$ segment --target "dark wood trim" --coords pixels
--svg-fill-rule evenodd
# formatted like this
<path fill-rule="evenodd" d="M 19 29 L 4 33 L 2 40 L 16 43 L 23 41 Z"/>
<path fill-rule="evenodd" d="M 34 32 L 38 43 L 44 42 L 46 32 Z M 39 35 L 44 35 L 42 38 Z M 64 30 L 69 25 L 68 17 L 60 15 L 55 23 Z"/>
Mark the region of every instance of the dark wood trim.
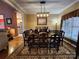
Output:
<path fill-rule="evenodd" d="M 61 20 L 60 29 L 61 30 L 62 30 L 63 20 Z"/>
<path fill-rule="evenodd" d="M 65 37 L 64 38 L 72 44 L 76 45 L 78 43 L 74 41 L 69 38 Z"/>
<path fill-rule="evenodd" d="M 78 9 L 76 10 L 75 10 L 69 13 L 62 16 L 62 20 L 65 20 L 72 17 L 79 17 L 79 9 Z"/>
<path fill-rule="evenodd" d="M 78 34 L 78 38 L 77 43 L 76 54 L 76 58 L 74 59 L 78 59 L 79 57 L 79 31 Z"/>

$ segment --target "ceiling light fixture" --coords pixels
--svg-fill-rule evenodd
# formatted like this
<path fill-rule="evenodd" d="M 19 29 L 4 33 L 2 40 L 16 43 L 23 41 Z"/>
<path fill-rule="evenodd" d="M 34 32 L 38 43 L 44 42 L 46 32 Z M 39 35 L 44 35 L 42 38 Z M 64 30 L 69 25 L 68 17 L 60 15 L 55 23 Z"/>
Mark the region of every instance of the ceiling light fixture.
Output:
<path fill-rule="evenodd" d="M 45 5 L 46 1 L 42 1 L 40 2 L 41 6 L 41 12 L 39 12 L 37 13 L 37 17 L 48 17 L 49 16 L 49 12 L 46 12 L 45 9 Z"/>

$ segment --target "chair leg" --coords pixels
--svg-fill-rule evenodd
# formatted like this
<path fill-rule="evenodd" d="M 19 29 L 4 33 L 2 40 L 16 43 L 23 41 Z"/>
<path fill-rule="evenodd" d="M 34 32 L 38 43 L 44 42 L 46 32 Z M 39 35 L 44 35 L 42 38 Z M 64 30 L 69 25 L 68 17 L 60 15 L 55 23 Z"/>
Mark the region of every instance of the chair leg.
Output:
<path fill-rule="evenodd" d="M 63 39 L 62 41 L 62 47 L 63 45 Z"/>
<path fill-rule="evenodd" d="M 49 48 L 49 53 L 51 53 L 51 48 Z"/>
<path fill-rule="evenodd" d="M 24 42 L 24 47 L 25 45 L 25 40 Z"/>
<path fill-rule="evenodd" d="M 57 53 L 59 50 L 58 46 L 56 49 Z"/>
<path fill-rule="evenodd" d="M 30 53 L 31 53 L 31 49 L 30 46 L 28 50 L 29 52 Z"/>
<path fill-rule="evenodd" d="M 37 55 L 38 53 L 38 47 L 37 49 Z"/>

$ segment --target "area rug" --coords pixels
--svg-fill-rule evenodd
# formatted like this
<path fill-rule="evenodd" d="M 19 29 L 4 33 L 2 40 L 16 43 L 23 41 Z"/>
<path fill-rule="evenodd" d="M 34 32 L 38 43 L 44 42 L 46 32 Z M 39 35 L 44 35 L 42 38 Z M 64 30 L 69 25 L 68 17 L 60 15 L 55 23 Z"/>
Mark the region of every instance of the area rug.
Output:
<path fill-rule="evenodd" d="M 31 51 L 28 51 L 28 47 L 26 46 L 22 48 L 22 50 L 21 48 L 19 52 L 18 48 L 12 55 L 8 56 L 8 58 L 6 59 L 74 59 L 75 58 L 75 54 L 73 53 L 72 55 L 72 52 L 71 52 L 67 49 L 64 47 L 60 47 L 58 52 L 57 53 L 56 49 L 53 48 L 50 50 L 46 48 L 37 48 L 39 49 L 35 48 L 32 48 Z"/>
<path fill-rule="evenodd" d="M 24 47 L 18 54 L 17 56 L 25 56 L 23 55 L 29 56 L 27 55 L 32 56 L 34 56 L 39 55 L 37 56 L 42 55 L 46 55 L 59 54 L 71 54 L 71 52 L 65 48 L 64 47 L 60 47 L 58 53 L 55 48 L 50 48 L 52 49 L 46 48 L 37 48 L 39 49 L 35 48 L 31 48 L 31 51 L 28 51 L 28 47 Z"/>

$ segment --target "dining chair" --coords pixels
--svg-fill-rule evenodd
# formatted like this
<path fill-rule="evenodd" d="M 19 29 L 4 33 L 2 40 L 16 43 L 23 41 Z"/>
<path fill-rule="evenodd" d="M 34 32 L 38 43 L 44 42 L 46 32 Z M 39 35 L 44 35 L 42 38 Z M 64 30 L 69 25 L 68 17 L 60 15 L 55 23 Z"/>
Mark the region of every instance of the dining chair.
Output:
<path fill-rule="evenodd" d="M 55 48 L 58 53 L 60 44 L 60 39 L 59 35 L 55 34 L 53 35 L 51 35 L 49 45 L 50 50 L 52 49 L 50 48 Z"/>

